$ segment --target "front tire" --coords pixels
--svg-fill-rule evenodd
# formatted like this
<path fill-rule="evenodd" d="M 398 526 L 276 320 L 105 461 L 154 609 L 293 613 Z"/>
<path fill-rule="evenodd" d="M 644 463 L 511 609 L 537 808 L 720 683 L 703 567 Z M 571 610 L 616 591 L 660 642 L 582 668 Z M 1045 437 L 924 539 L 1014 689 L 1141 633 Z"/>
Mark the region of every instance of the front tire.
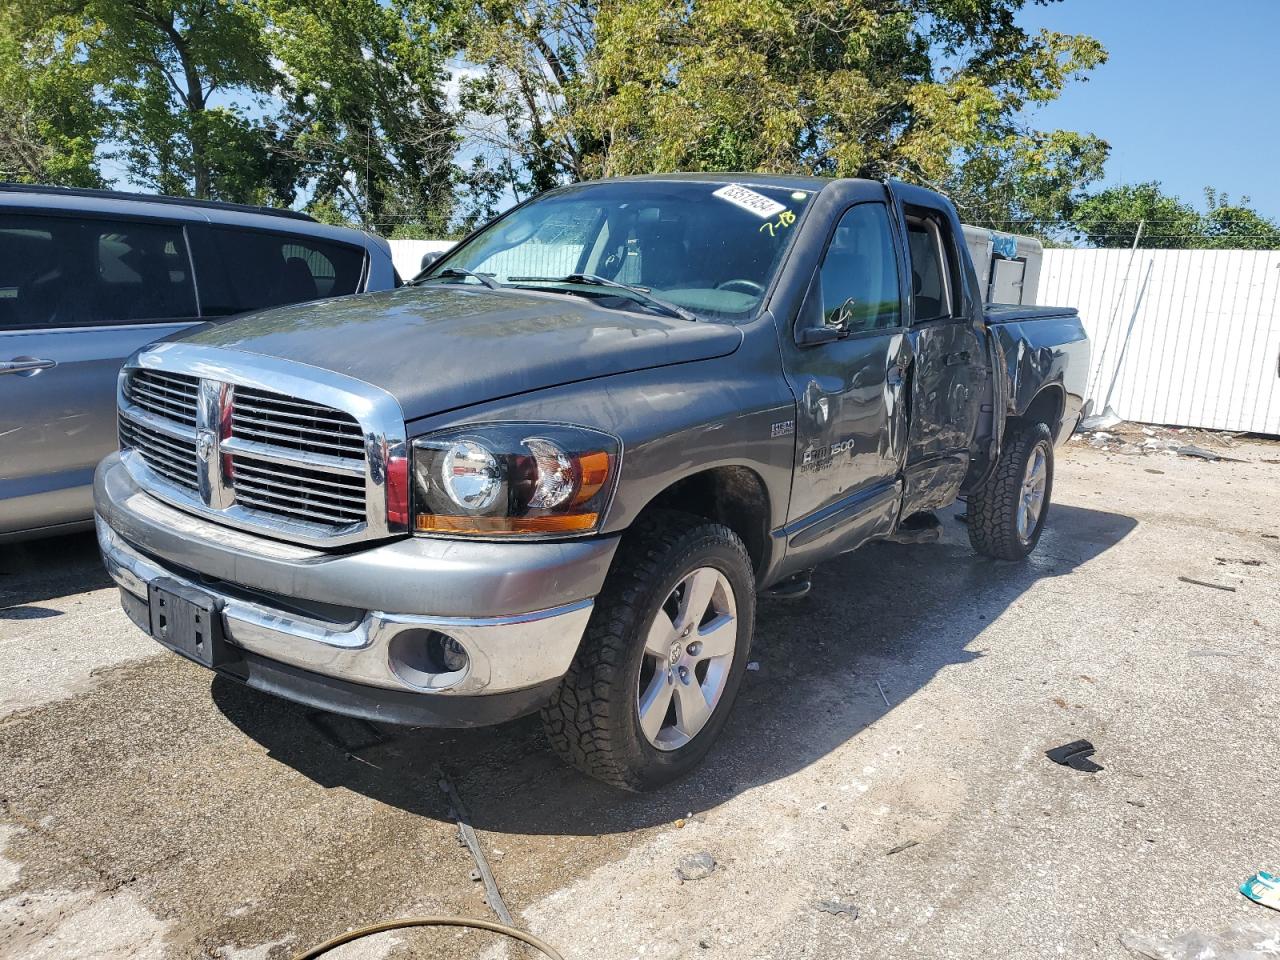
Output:
<path fill-rule="evenodd" d="M 740 539 L 728 528 L 693 515 L 672 511 L 656 511 L 638 521 L 623 541 L 576 656 L 552 701 L 541 711 L 544 728 L 553 748 L 567 761 L 588 775 L 627 790 L 651 790 L 682 776 L 701 761 L 724 726 L 742 682 L 754 626 L 755 586 L 751 561 Z"/>
<path fill-rule="evenodd" d="M 1006 560 L 1020 560 L 1029 555 L 1038 543 L 1048 514 L 1052 491 L 1054 463 L 1052 432 L 1043 422 L 1015 425 L 1007 435 L 995 470 L 979 490 L 974 491 L 968 498 L 968 530 L 972 546 L 980 554 Z"/>

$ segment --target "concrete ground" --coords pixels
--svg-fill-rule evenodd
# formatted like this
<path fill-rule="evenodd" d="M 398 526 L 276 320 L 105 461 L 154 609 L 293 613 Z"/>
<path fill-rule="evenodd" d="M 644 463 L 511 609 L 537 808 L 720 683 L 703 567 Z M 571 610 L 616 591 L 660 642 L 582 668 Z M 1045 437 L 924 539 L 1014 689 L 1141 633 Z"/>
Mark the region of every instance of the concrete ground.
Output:
<path fill-rule="evenodd" d="M 1053 511 L 1038 553 L 1025 565 L 978 560 L 951 510 L 941 544 L 870 547 L 823 567 L 808 599 L 761 604 L 752 671 L 724 739 L 696 775 L 655 795 L 626 796 L 578 776 L 550 755 L 534 721 L 476 732 L 372 731 L 240 688 L 160 650 L 124 619 L 87 536 L 0 549 L 0 958 L 205 958 L 279 960 L 351 926 L 395 916 L 428 913 L 492 917 L 437 782 L 439 768 L 457 784 L 515 919 L 578 960 L 685 958 L 1193 957 L 1197 937 L 1270 942 L 1246 956 L 1280 956 L 1280 916 L 1235 892 L 1255 870 L 1280 868 L 1280 682 L 1280 445 L 1240 442 L 1223 452 L 1247 462 L 1207 462 L 1148 447 L 1074 442 L 1060 453 Z M 381 936 L 344 949 L 341 957 L 517 957 L 481 934 L 419 932 Z M 1093 741 L 1100 773 L 1053 765 L 1043 751 L 1081 737 Z M 709 877 L 681 883 L 673 874 L 681 858 L 703 851 L 717 862 Z"/>

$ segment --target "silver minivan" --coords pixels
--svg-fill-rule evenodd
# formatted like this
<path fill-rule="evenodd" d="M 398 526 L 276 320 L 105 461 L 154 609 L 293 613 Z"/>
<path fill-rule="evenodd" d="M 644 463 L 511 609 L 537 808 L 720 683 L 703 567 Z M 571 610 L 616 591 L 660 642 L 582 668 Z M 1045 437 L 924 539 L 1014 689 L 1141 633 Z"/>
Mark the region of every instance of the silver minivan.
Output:
<path fill-rule="evenodd" d="M 96 463 L 117 448 L 115 385 L 123 361 L 141 346 L 200 323 L 263 308 L 395 286 L 398 282 L 387 241 L 357 230 L 325 225 L 294 211 L 110 192 L 0 184 L 0 542 L 76 530 L 92 526 L 92 480 Z"/>

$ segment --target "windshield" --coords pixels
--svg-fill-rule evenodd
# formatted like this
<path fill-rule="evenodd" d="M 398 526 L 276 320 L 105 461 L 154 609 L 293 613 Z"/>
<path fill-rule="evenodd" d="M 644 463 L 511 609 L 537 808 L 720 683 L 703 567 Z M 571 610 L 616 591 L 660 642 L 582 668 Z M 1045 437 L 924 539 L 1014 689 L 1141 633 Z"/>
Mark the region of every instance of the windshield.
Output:
<path fill-rule="evenodd" d="M 705 319 L 743 319 L 754 313 L 778 266 L 801 213 L 816 191 L 721 182 L 640 180 L 636 181 L 583 183 L 541 196 L 509 214 L 433 265 L 426 275 L 463 283 L 480 283 L 477 274 L 499 284 L 563 291 L 631 309 L 661 310 L 662 301 Z M 634 293 L 621 289 L 618 284 L 639 288 Z"/>

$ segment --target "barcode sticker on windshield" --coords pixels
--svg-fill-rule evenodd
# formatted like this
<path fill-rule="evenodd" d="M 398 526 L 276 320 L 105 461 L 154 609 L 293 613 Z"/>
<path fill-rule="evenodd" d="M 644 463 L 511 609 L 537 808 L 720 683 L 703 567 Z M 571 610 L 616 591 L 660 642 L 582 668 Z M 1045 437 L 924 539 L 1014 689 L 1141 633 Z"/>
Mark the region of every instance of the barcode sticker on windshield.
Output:
<path fill-rule="evenodd" d="M 785 210 L 786 206 L 748 188 L 737 184 L 730 184 L 715 190 L 712 195 L 723 199 L 764 219 L 770 218 Z"/>

